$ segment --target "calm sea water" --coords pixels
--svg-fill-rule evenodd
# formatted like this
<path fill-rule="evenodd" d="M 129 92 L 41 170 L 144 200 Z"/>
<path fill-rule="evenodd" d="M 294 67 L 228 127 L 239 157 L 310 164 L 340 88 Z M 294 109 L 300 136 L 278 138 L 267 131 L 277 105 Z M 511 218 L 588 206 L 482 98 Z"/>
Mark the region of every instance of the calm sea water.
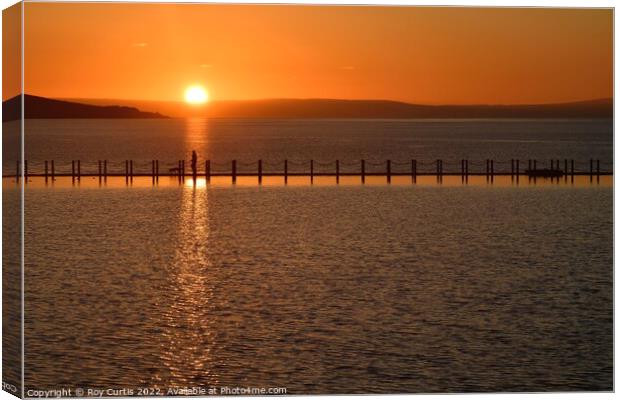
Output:
<path fill-rule="evenodd" d="M 31 171 L 43 172 L 43 160 L 55 160 L 58 172 L 69 172 L 71 160 L 81 159 L 84 170 L 96 171 L 97 160 L 109 159 L 111 172 L 124 170 L 124 159 L 134 159 L 136 171 L 149 172 L 151 159 L 161 160 L 161 171 L 176 164 L 177 160 L 190 158 L 192 150 L 196 150 L 201 160 L 210 159 L 214 162 L 213 169 L 227 170 L 230 160 L 238 159 L 240 170 L 255 171 L 258 158 L 265 161 L 265 170 L 281 168 L 282 159 L 291 160 L 291 172 L 309 166 L 294 164 L 312 159 L 324 163 L 342 160 L 342 171 L 358 171 L 360 158 L 368 160 L 371 171 L 373 162 L 381 163 L 381 169 L 386 159 L 393 159 L 395 172 L 400 168 L 408 169 L 409 160 L 444 160 L 445 169 L 456 169 L 462 158 L 477 162 L 490 159 L 497 160 L 496 169 L 509 168 L 509 159 L 518 159 L 536 159 L 546 162 L 550 159 L 575 159 L 578 169 L 586 169 L 590 158 L 601 160 L 603 169 L 610 170 L 613 159 L 613 125 L 611 120 L 272 120 L 250 119 L 170 119 L 166 120 L 29 120 L 25 121 L 26 155 Z M 14 157 L 5 159 L 5 169 L 13 173 L 15 165 Z M 5 148 L 15 142 L 17 135 L 4 135 Z M 328 171 L 333 171 L 334 165 L 325 165 Z M 472 168 L 483 168 L 481 164 Z"/>
<path fill-rule="evenodd" d="M 152 188 L 149 178 L 126 187 L 122 179 L 100 186 L 95 183 L 45 185 L 35 179 L 26 190 L 25 389 L 86 388 L 130 388 L 237 387 L 286 387 L 289 394 L 587 390 L 613 390 L 613 312 L 613 192 L 610 185 L 557 183 L 553 184 L 423 184 L 230 185 L 176 184 L 172 179 Z M 44 121 L 27 121 L 26 125 L 60 142 L 30 146 L 29 158 L 111 158 L 116 149 L 128 158 L 156 152 L 162 160 L 193 148 L 225 159 L 262 154 L 303 158 L 372 155 L 409 158 L 419 144 L 421 155 L 489 158 L 488 151 L 499 156 L 530 158 L 598 158 L 611 161 L 611 125 L 599 121 L 506 123 L 483 121 L 422 122 L 374 121 L 375 135 L 365 122 L 324 121 L 302 135 L 293 129 L 300 121 L 268 123 L 219 121 L 211 129 L 199 148 L 189 122 L 170 120 L 156 126 L 154 121 L 134 121 L 123 132 L 119 121 L 73 121 L 93 128 L 97 141 L 78 128 L 65 133 L 62 120 L 46 130 Z M 6 201 L 16 201 L 15 186 L 8 177 L 2 184 Z M 171 140 L 174 124 L 186 124 L 182 140 Z M 537 139 L 526 127 L 544 129 Z M 419 127 L 418 140 L 404 131 Z M 38 142 L 32 131 L 29 142 Z"/>

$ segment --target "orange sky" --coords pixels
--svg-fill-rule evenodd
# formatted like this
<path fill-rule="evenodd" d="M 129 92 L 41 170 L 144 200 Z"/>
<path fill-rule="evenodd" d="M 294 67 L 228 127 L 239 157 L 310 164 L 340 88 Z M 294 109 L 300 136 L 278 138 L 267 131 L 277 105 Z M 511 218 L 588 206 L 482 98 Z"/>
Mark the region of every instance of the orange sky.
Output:
<path fill-rule="evenodd" d="M 2 64 L 3 100 L 13 97 L 21 93 L 21 4 L 18 3 L 2 11 L 3 24 L 2 25 Z"/>
<path fill-rule="evenodd" d="M 25 3 L 25 91 L 30 94 L 66 98 L 101 98 L 163 100 L 182 100 L 185 87 L 196 82 L 208 88 L 212 99 L 311 98 L 389 99 L 420 103 L 538 103 L 612 97 L 612 33 L 613 15 L 611 10 L 561 9 L 511 9 L 323 6 L 286 6 L 181 4 Z"/>

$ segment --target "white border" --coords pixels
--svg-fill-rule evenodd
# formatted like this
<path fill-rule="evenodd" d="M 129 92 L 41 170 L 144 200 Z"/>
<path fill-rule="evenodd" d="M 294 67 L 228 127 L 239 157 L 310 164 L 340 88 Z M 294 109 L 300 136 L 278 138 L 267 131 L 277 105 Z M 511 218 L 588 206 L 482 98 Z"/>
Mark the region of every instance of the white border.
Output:
<path fill-rule="evenodd" d="M 254 4 L 307 4 L 330 5 L 356 5 L 451 6 L 504 7 L 554 7 L 577 8 L 615 8 L 616 1 L 592 0 L 588 1 L 578 0 L 528 0 L 524 1 L 504 0 L 497 1 L 489 0 L 468 1 L 464 0 L 450 0 L 444 1 L 428 0 L 424 1 L 408 0 L 291 0 L 284 1 L 280 0 L 263 1 L 257 0 L 244 0 L 237 3 Z M 486 399 L 505 398 L 519 400 L 542 398 L 551 400 L 609 399 L 616 396 L 612 393 L 586 393 L 568 392 L 570 393 L 516 394 L 474 394 L 410 395 L 365 395 L 364 398 L 391 399 L 395 397 L 407 399 L 422 399 L 435 400 L 444 399 L 448 396 L 452 397 L 474 399 L 482 398 Z M 615 260 L 614 262 L 614 388 L 620 374 L 615 364 L 617 357 L 615 342 L 617 330 L 616 322 L 620 316 L 620 312 L 615 306 Z M 616 189 L 619 183 L 616 158 L 615 134 L 618 121 L 614 118 L 614 210 L 617 205 Z M 231 1 L 221 0 L 200 1 L 192 0 L 168 0 L 161 2 L 170 3 L 231 3 Z M 24 21 L 24 10 L 22 4 L 22 66 L 21 87 L 25 87 L 23 68 L 25 55 L 23 27 Z M 24 284 L 23 268 L 21 277 L 22 293 L 22 360 L 24 355 L 24 341 L 23 334 L 24 312 L 23 306 Z M 343 400 L 351 400 L 361 396 L 302 396 L 308 398 L 337 398 Z M 21 254 L 23 266 L 23 244 L 24 238 L 23 221 L 24 190 L 22 185 L 22 211 Z M 614 28 L 614 77 L 618 71 L 618 67 L 615 62 L 615 52 L 617 40 L 617 33 Z M 2 10 L 18 2 L 14 0 L 0 0 Z M 0 400 L 16 398 L 5 391 L 0 391 Z M 618 218 L 614 212 L 614 240 L 618 232 Z M 620 252 L 616 246 L 614 241 L 614 260 L 618 259 Z M 147 0 L 132 0 L 132 2 L 152 3 L 157 1 Z M 49 1 L 52 2 L 86 2 L 73 0 Z M 22 139 L 21 145 L 22 161 L 24 152 L 24 144 Z M 102 2 L 127 2 L 120 0 L 107 0 Z M 234 397 L 238 399 L 249 400 L 253 397 Z M 47 1 L 45 0 L 25 0 L 30 2 Z M 22 391 L 23 389 L 23 370 L 24 366 L 22 363 Z M 614 78 L 614 94 L 617 86 Z M 22 121 L 24 110 L 22 97 Z M 2 164 L 2 156 L 0 151 L 0 167 Z M 614 101 L 614 116 L 617 106 Z M 0 33 L 2 24 L 0 17 Z M 22 122 L 22 138 L 24 126 Z M 2 56 L 0 51 L 0 66 Z"/>

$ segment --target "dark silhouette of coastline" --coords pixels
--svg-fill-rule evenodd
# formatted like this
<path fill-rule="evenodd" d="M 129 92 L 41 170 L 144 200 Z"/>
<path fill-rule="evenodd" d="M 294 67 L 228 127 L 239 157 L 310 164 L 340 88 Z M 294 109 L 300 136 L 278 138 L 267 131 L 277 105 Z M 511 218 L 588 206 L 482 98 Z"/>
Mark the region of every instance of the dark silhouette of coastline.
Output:
<path fill-rule="evenodd" d="M 85 99 L 66 101 L 48 99 L 36 96 L 26 95 L 26 118 L 167 118 L 161 112 L 173 117 L 252 118 L 266 118 L 281 119 L 303 118 L 312 119 L 319 118 L 418 119 L 436 119 L 459 118 L 466 119 L 489 118 L 509 118 L 522 119 L 533 118 L 613 118 L 613 98 L 601 99 L 562 103 L 523 105 L 423 105 L 385 100 L 294 99 L 241 100 L 237 101 L 213 101 L 198 107 L 179 102 L 127 100 Z M 19 97 L 3 102 L 3 121 L 19 118 Z M 137 109 L 148 110 L 159 112 L 145 112 Z"/>
<path fill-rule="evenodd" d="M 343 100 L 321 99 L 275 99 L 273 100 L 239 101 L 226 101 L 210 103 L 207 110 L 209 116 L 222 117 L 296 118 L 388 118 L 403 119 L 426 118 L 586 118 L 613 118 L 613 101 L 609 99 L 604 99 L 566 103 L 531 105 L 420 105 L 393 101 L 375 100 Z"/>
<path fill-rule="evenodd" d="M 86 99 L 72 99 L 70 100 L 97 105 L 109 105 L 114 104 L 137 107 L 143 110 L 158 111 L 173 117 L 251 118 L 271 118 L 275 119 L 296 118 L 369 118 L 373 119 L 388 118 L 412 119 L 417 118 L 467 118 L 471 119 L 480 118 L 613 118 L 613 99 L 602 99 L 562 103 L 526 105 L 423 105 L 384 100 L 295 99 L 240 100 L 236 101 L 213 101 L 201 106 L 194 106 L 179 102 L 142 100 Z"/>
<path fill-rule="evenodd" d="M 24 95 L 25 113 L 25 119 L 64 118 L 169 118 L 158 113 L 140 111 L 137 108 L 124 106 L 99 106 L 45 98 L 26 94 Z M 21 119 L 21 97 L 17 96 L 3 102 L 2 108 L 3 114 L 3 122 Z"/>

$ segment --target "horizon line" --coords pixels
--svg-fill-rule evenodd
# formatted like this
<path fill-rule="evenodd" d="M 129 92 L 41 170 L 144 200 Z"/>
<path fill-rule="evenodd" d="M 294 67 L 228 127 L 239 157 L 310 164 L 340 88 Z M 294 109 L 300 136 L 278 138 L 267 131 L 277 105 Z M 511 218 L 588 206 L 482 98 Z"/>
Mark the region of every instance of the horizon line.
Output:
<path fill-rule="evenodd" d="M 384 102 L 397 103 L 415 106 L 444 107 L 461 107 L 474 106 L 498 107 L 533 106 L 560 105 L 576 103 L 583 103 L 599 101 L 614 101 L 614 96 L 571 100 L 567 100 L 547 102 L 515 103 L 425 103 L 409 102 L 401 100 L 374 98 L 355 99 L 320 97 L 280 97 L 266 98 L 244 99 L 213 99 L 201 105 L 190 105 L 182 100 L 165 100 L 143 99 L 136 99 L 97 97 L 51 97 L 27 93 L 23 93 L 24 95 L 64 101 L 76 101 L 83 100 L 106 101 L 141 102 L 174 103 L 198 108 L 207 107 L 211 103 L 240 102 L 282 101 L 338 101 L 361 102 Z M 21 94 L 3 100 L 3 102 L 22 95 Z"/>

